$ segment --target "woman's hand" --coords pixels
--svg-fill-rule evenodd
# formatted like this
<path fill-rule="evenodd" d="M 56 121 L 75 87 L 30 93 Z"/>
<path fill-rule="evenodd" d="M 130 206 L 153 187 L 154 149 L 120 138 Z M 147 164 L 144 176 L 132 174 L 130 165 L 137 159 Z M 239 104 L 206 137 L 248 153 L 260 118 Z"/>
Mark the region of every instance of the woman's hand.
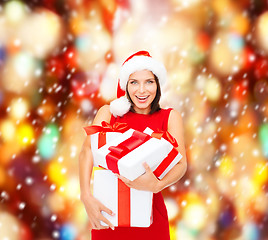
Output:
<path fill-rule="evenodd" d="M 111 211 L 111 210 L 106 207 L 99 201 L 93 196 L 90 194 L 86 196 L 82 196 L 81 194 L 81 200 L 83 203 L 85 207 L 89 220 L 90 230 L 93 229 L 108 229 L 109 227 L 113 230 L 114 230 L 114 226 L 100 213 L 103 211 L 107 213 L 112 216 L 116 215 Z M 100 222 L 101 221 L 102 221 L 108 225 L 109 226 L 102 226 Z"/>
<path fill-rule="evenodd" d="M 132 181 L 120 175 L 116 174 L 118 178 L 122 180 L 128 187 L 133 188 L 138 190 L 142 190 L 149 191 L 155 193 L 156 193 L 162 190 L 161 185 L 161 181 L 158 179 L 156 177 L 153 173 L 151 169 L 147 163 L 143 163 L 143 165 L 146 171 L 145 174 L 144 174 Z"/>

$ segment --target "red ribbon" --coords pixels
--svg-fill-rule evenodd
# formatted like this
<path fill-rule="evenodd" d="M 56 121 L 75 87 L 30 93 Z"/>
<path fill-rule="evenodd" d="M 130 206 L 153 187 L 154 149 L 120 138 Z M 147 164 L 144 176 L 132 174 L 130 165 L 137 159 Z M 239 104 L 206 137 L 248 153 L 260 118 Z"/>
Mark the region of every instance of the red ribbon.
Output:
<path fill-rule="evenodd" d="M 168 155 L 153 172 L 157 178 L 162 174 L 171 163 L 177 155 L 178 154 L 178 150 L 175 148 L 173 148 Z"/>
<path fill-rule="evenodd" d="M 112 125 L 104 121 L 101 122 L 101 126 L 99 125 L 95 125 L 84 127 L 84 129 L 88 135 L 94 134 L 98 132 L 122 132 L 122 133 L 126 131 L 130 128 L 127 123 L 123 123 L 117 122 Z"/>
<path fill-rule="evenodd" d="M 131 211 L 131 207 L 130 200 L 131 202 L 130 195 L 130 188 L 127 186 L 126 186 L 124 182 L 119 179 L 118 180 L 118 226 L 130 227 Z"/>
<path fill-rule="evenodd" d="M 175 148 L 178 147 L 178 144 L 175 138 L 167 131 L 155 131 L 157 132 L 153 132 L 151 135 L 151 136 L 159 139 L 163 138 L 170 142 Z"/>
<path fill-rule="evenodd" d="M 149 135 L 142 132 L 136 131 L 134 131 L 131 137 L 120 143 L 119 145 L 115 146 L 111 146 L 109 147 L 110 153 L 106 155 L 106 160 L 108 169 L 109 169 L 115 173 L 119 174 L 118 165 L 118 161 L 124 156 L 138 147 L 151 138 Z"/>
<path fill-rule="evenodd" d="M 98 144 L 98 148 L 99 148 L 106 144 L 106 133 L 109 132 L 120 132 L 122 133 L 126 131 L 130 128 L 127 123 L 123 123 L 117 122 L 112 125 L 104 121 L 102 121 L 101 124 L 101 126 L 97 125 L 95 125 L 84 127 L 84 131 L 85 130 L 87 135 L 91 135 L 99 132 Z"/>

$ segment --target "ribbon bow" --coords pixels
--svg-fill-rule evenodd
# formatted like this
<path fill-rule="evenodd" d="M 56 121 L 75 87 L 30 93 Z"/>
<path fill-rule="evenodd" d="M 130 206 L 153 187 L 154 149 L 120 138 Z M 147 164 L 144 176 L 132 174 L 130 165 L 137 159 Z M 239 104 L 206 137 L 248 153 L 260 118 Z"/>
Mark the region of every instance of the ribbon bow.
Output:
<path fill-rule="evenodd" d="M 101 124 L 101 126 L 97 125 L 95 125 L 84 127 L 84 131 L 85 130 L 87 135 L 91 135 L 97 133 L 99 133 L 98 140 L 98 149 L 106 144 L 106 133 L 109 132 L 118 132 L 122 133 L 126 131 L 130 128 L 127 123 L 121 123 L 117 122 L 112 125 L 104 121 L 102 121 Z"/>
<path fill-rule="evenodd" d="M 151 138 L 150 136 L 144 133 L 136 131 L 134 131 L 132 137 L 120 143 L 119 145 L 115 146 L 110 146 L 109 149 L 115 156 L 120 157 L 124 156 L 125 155 L 139 146 Z"/>
<path fill-rule="evenodd" d="M 163 138 L 170 142 L 176 149 L 178 146 L 178 144 L 176 140 L 168 131 L 163 131 L 159 130 L 155 132 L 153 132 L 151 136 L 159 139 Z"/>
<path fill-rule="evenodd" d="M 85 130 L 87 135 L 91 135 L 96 133 L 99 132 L 105 133 L 108 132 L 120 132 L 122 133 L 126 131 L 130 128 L 127 123 L 123 123 L 117 122 L 112 125 L 104 121 L 102 121 L 101 124 L 101 126 L 97 125 L 95 125 L 84 127 L 84 131 Z"/>
<path fill-rule="evenodd" d="M 108 168 L 109 169 L 115 173 L 119 174 L 118 165 L 118 161 L 124 156 L 138 147 L 151 138 L 152 137 L 142 132 L 136 131 L 134 131 L 131 137 L 122 142 L 116 146 L 111 146 L 108 148 L 110 152 L 106 157 L 106 161 Z"/>

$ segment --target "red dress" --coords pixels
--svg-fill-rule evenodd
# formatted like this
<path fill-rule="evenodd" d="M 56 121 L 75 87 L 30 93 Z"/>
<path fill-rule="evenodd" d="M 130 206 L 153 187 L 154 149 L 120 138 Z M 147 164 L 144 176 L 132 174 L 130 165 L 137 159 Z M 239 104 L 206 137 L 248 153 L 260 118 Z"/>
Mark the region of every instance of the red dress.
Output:
<path fill-rule="evenodd" d="M 165 204 L 161 192 L 153 195 L 153 222 L 150 227 L 146 228 L 132 227 L 115 227 L 115 230 L 108 229 L 96 230 L 92 230 L 92 240 L 126 240 L 146 240 L 150 239 L 159 240 L 170 240 L 169 229 L 169 225 L 167 212 Z M 144 131 L 146 127 L 150 127 L 153 131 L 162 130 L 167 131 L 169 112 L 170 114 L 171 108 L 167 109 L 162 109 L 150 115 L 139 114 L 131 112 L 126 113 L 123 117 L 119 117 L 115 118 L 112 116 L 110 124 L 114 124 L 116 122 L 128 123 L 130 127 L 136 130 Z"/>

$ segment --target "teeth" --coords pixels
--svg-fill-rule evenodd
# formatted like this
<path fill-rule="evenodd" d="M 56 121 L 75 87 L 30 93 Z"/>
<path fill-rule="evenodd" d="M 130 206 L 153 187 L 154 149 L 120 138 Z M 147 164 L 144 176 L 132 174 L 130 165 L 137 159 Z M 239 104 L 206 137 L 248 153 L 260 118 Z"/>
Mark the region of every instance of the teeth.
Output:
<path fill-rule="evenodd" d="M 138 99 L 143 100 L 147 99 L 148 97 L 149 96 L 145 97 L 137 97 Z"/>

